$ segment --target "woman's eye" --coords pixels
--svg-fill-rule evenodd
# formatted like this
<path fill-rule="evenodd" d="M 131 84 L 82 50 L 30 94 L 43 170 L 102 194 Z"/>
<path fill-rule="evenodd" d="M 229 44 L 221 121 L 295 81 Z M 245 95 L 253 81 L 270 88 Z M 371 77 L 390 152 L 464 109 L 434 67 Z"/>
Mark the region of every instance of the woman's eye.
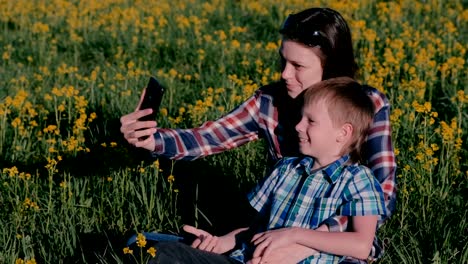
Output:
<path fill-rule="evenodd" d="M 301 68 L 302 67 L 304 66 L 297 64 L 293 64 L 293 66 L 297 69 Z"/>

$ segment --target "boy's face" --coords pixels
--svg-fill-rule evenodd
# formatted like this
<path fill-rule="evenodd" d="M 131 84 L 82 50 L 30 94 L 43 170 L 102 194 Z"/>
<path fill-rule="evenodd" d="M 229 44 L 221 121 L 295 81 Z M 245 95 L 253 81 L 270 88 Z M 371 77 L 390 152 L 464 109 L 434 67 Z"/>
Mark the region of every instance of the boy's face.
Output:
<path fill-rule="evenodd" d="M 329 115 L 327 106 L 322 99 L 309 105 L 304 106 L 303 111 L 302 119 L 296 126 L 296 130 L 298 133 L 299 141 L 299 145 L 301 153 L 313 157 L 326 165 L 326 162 L 332 162 L 340 157 L 342 145 L 337 140 L 342 130 L 340 127 L 335 127 Z"/>

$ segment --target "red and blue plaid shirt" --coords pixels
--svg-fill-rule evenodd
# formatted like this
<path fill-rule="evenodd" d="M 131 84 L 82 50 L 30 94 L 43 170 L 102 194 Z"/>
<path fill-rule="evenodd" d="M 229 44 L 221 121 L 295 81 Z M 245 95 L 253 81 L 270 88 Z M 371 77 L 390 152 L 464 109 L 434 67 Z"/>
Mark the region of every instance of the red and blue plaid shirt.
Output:
<path fill-rule="evenodd" d="M 282 81 L 262 87 L 243 103 L 227 114 L 215 121 L 210 121 L 197 128 L 189 129 L 160 129 L 155 133 L 156 145 L 153 155 L 161 155 L 173 159 L 182 159 L 191 160 L 231 149 L 261 138 L 267 141 L 270 159 L 274 162 L 285 156 L 299 156 L 296 132 L 294 128 L 300 119 L 302 103 L 299 98 L 292 99 L 287 95 L 287 91 Z M 389 102 L 385 95 L 376 89 L 368 86 L 364 86 L 375 107 L 374 121 L 366 141 L 367 165 L 381 184 L 383 190 L 388 218 L 394 210 L 396 201 L 396 163 L 391 139 L 390 108 Z M 326 223 L 331 231 L 343 231 L 347 229 L 348 218 L 345 216 L 329 218 Z"/>

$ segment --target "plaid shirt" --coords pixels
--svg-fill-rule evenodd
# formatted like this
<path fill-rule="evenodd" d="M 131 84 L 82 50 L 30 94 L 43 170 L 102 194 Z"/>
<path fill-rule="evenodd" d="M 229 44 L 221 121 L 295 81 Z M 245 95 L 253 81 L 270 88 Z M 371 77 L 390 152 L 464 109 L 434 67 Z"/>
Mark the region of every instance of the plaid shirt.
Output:
<path fill-rule="evenodd" d="M 250 203 L 263 217 L 268 219 L 267 230 L 289 227 L 298 227 L 310 229 L 316 229 L 327 219 L 335 215 L 352 216 L 377 215 L 385 215 L 385 205 L 381 186 L 372 174 L 369 168 L 361 165 L 349 163 L 349 156 L 345 155 L 338 160 L 324 168 L 313 171 L 314 159 L 310 157 L 290 158 L 285 158 L 279 161 L 272 173 L 261 184 L 257 185 L 253 192 L 249 195 Z M 299 263 L 338 263 L 343 257 L 325 253 L 320 253 L 305 259 Z M 251 258 L 248 253 L 254 250 L 245 243 L 242 249 L 234 251 L 230 256 L 240 261 L 244 261 Z"/>
<path fill-rule="evenodd" d="M 299 122 L 302 104 L 298 99 L 292 99 L 287 95 L 287 91 L 282 82 L 278 82 L 263 87 L 255 92 L 255 94 L 229 113 L 217 120 L 204 123 L 201 127 L 192 129 L 160 129 L 155 133 L 156 145 L 154 152 L 154 156 L 161 155 L 173 159 L 182 159 L 191 160 L 217 153 L 237 147 L 262 137 L 267 141 L 270 159 L 274 162 L 283 157 L 299 155 L 295 125 Z M 364 86 L 375 107 L 374 121 L 368 136 L 366 149 L 367 155 L 367 165 L 381 184 L 384 194 L 387 211 L 386 214 L 389 218 L 395 209 L 396 197 L 396 165 L 391 138 L 391 130 L 389 118 L 390 112 L 390 105 L 385 95 L 373 87 Z M 331 231 L 346 231 L 348 220 L 346 216 L 332 217 L 325 222 Z M 372 250 L 372 257 L 380 257 L 380 251 L 376 240 L 377 249 Z M 379 221 L 379 226 L 384 222 Z"/>

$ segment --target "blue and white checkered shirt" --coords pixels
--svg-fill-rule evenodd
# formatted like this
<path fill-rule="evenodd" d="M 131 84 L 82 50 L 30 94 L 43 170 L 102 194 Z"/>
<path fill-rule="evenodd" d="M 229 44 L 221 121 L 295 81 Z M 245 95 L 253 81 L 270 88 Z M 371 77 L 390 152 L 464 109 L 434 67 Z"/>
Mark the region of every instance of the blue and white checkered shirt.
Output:
<path fill-rule="evenodd" d="M 349 216 L 377 215 L 384 216 L 386 212 L 382 188 L 368 167 L 357 164 L 350 164 L 348 154 L 333 163 L 323 168 L 316 170 L 312 170 L 314 159 L 310 157 L 290 158 L 285 158 L 279 161 L 270 175 L 264 179 L 262 183 L 258 184 L 249 197 L 251 205 L 261 214 L 269 219 L 266 230 L 295 226 L 305 228 L 316 229 L 327 219 L 338 215 Z M 340 256 L 324 253 L 308 257 L 299 263 L 337 263 L 343 258 Z M 244 263 L 251 258 L 252 248 L 246 243 L 242 249 L 234 251 L 230 256 Z"/>

